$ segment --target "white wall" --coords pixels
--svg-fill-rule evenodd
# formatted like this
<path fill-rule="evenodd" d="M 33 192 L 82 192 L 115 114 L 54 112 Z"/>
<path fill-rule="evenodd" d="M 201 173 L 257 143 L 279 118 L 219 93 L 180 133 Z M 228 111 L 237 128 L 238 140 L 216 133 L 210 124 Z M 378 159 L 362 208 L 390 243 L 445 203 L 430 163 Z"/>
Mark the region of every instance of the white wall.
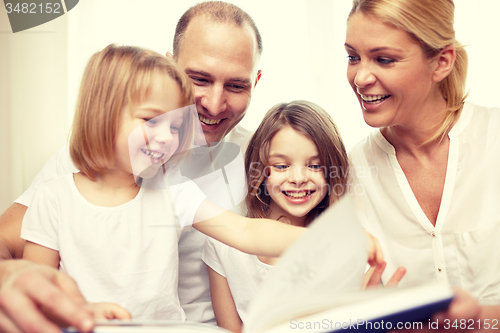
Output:
<path fill-rule="evenodd" d="M 10 29 L 4 9 L 0 7 L 0 211 L 4 210 L 27 186 L 53 152 L 65 142 L 69 130 L 81 74 L 90 55 L 111 43 L 138 45 L 163 53 L 170 51 L 176 22 L 185 10 L 199 1 L 147 0 L 140 1 L 124 0 L 81 0 L 77 6 L 66 15 L 44 25 L 17 34 L 7 33 Z M 264 51 L 261 63 L 263 75 L 254 94 L 251 106 L 242 124 L 249 129 L 255 129 L 265 112 L 276 103 L 298 99 L 308 99 L 324 107 L 337 122 L 348 149 L 372 130 L 363 122 L 358 104 L 346 80 L 346 55 L 344 49 L 345 21 L 351 5 L 351 0 L 233 0 L 232 2 L 245 10 L 253 17 L 263 36 Z M 470 101 L 489 106 L 500 106 L 496 98 L 499 89 L 500 66 L 497 57 L 500 52 L 498 40 L 500 4 L 499 0 L 455 0 L 457 37 L 461 42 L 469 45 L 470 68 L 468 84 L 470 88 Z"/>

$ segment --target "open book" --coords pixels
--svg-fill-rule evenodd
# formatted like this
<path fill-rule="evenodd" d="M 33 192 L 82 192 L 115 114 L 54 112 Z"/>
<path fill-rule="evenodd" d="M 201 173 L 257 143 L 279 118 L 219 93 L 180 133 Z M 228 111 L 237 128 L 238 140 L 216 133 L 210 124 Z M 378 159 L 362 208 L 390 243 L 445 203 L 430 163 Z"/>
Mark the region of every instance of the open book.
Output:
<path fill-rule="evenodd" d="M 250 307 L 244 329 L 245 332 L 294 332 L 302 330 L 312 332 L 330 332 L 347 328 L 384 330 L 397 328 L 397 322 L 413 322 L 425 320 L 428 325 L 428 319 L 433 313 L 447 308 L 453 296 L 452 290 L 446 285 L 434 283 L 402 289 L 398 288 L 389 288 L 367 291 L 360 290 L 366 266 L 368 247 L 367 238 L 358 221 L 354 207 L 347 195 L 313 222 L 308 232 L 288 249 L 272 273 L 266 280 Z M 381 326 L 382 319 L 386 325 Z"/>
<path fill-rule="evenodd" d="M 433 313 L 447 308 L 453 296 L 452 290 L 447 286 L 437 283 L 433 283 L 406 288 L 390 288 L 367 291 L 361 290 L 368 254 L 368 242 L 365 232 L 360 226 L 350 199 L 346 196 L 311 224 L 309 231 L 288 249 L 260 289 L 250 306 L 244 328 L 245 333 L 264 332 L 330 332 L 346 329 L 357 329 L 381 331 L 408 327 L 418 321 L 424 321 L 423 326 L 412 326 L 412 328 L 428 327 L 429 323 L 428 319 Z M 193 323 L 161 322 L 142 323 L 132 322 L 127 324 L 112 326 L 98 326 L 94 332 L 109 333 L 133 332 L 221 332 L 217 328 Z"/>

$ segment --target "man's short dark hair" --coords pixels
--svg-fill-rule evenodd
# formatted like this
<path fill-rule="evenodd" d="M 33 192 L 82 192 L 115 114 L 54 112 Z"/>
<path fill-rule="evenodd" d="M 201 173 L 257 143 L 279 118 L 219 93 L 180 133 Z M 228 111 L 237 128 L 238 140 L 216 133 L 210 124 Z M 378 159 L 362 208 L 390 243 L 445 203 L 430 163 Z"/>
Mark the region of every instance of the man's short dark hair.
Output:
<path fill-rule="evenodd" d="M 173 52 L 174 58 L 178 57 L 184 34 L 189 24 L 193 18 L 200 16 L 205 16 L 217 23 L 232 23 L 240 27 L 247 23 L 254 31 L 257 43 L 257 48 L 259 55 L 262 54 L 262 41 L 260 33 L 252 18 L 244 11 L 240 8 L 232 4 L 221 1 L 208 1 L 195 5 L 187 10 L 178 21 L 175 32 L 173 46 Z"/>

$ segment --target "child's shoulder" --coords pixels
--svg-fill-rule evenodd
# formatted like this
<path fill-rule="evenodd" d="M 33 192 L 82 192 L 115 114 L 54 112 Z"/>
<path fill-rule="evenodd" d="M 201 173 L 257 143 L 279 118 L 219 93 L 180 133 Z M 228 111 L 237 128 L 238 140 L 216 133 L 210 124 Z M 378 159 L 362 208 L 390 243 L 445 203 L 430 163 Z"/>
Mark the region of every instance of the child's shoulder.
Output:
<path fill-rule="evenodd" d="M 41 185 L 39 190 L 42 190 L 50 192 L 56 192 L 60 193 L 66 191 L 70 189 L 72 184 L 74 184 L 73 175 L 73 173 L 69 173 L 60 176 Z"/>
<path fill-rule="evenodd" d="M 50 202 L 60 201 L 61 198 L 67 198 L 72 195 L 72 186 L 74 186 L 73 178 L 73 174 L 69 173 L 58 177 L 43 184 L 41 184 L 34 194 L 34 200 L 39 201 L 45 202 L 52 201 Z"/>

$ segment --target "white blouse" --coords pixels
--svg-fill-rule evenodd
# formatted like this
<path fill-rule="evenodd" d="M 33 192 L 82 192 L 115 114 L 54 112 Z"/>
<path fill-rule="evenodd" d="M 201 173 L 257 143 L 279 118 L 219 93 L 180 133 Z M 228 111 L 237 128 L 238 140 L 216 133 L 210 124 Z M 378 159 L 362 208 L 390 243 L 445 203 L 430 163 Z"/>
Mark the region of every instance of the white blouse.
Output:
<path fill-rule="evenodd" d="M 500 108 L 490 109 L 466 103 L 460 118 L 448 135 L 450 140 L 447 170 L 440 208 L 435 226 L 429 221 L 416 199 L 395 154 L 395 149 L 378 130 L 356 145 L 349 154 L 353 167 L 354 181 L 350 194 L 357 206 L 362 223 L 381 243 L 388 266 L 383 276 L 384 282 L 389 279 L 397 267 L 402 266 L 408 270 L 399 286 L 432 280 L 440 280 L 469 291 L 483 304 L 500 304 L 500 243 L 500 193 Z"/>

